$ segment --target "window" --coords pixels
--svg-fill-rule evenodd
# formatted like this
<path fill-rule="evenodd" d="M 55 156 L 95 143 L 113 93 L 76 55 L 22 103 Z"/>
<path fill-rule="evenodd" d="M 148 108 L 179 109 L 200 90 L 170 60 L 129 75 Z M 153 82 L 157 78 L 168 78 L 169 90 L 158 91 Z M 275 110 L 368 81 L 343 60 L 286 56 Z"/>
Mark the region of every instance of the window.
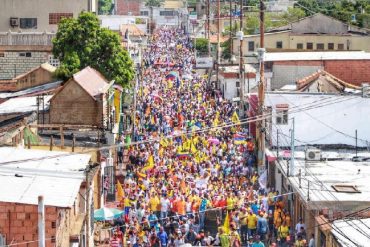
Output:
<path fill-rule="evenodd" d="M 313 43 L 312 42 L 308 42 L 306 45 L 306 49 L 308 49 L 312 50 L 313 48 Z"/>
<path fill-rule="evenodd" d="M 140 15 L 145 16 L 149 16 L 149 11 L 140 11 Z"/>
<path fill-rule="evenodd" d="M 283 42 L 281 41 L 277 41 L 276 44 L 276 48 L 278 49 L 282 49 L 283 47 Z"/>
<path fill-rule="evenodd" d="M 287 125 L 288 123 L 288 105 L 286 104 L 280 104 L 276 105 L 276 124 L 279 125 Z"/>
<path fill-rule="evenodd" d="M 297 43 L 297 49 L 303 49 L 303 43 Z"/>
<path fill-rule="evenodd" d="M 20 28 L 26 29 L 30 29 L 32 28 L 36 29 L 37 27 L 37 18 L 20 18 Z"/>
<path fill-rule="evenodd" d="M 26 52 L 25 55 L 27 57 L 32 57 L 32 56 L 31 52 Z"/>
<path fill-rule="evenodd" d="M 49 13 L 49 24 L 58 24 L 62 18 L 73 18 L 73 13 Z"/>
<path fill-rule="evenodd" d="M 238 81 L 236 81 L 236 87 L 240 87 L 240 82 Z"/>
<path fill-rule="evenodd" d="M 254 51 L 254 46 L 255 48 L 254 41 L 249 41 L 248 44 L 248 51 Z"/>
<path fill-rule="evenodd" d="M 160 11 L 160 16 L 174 16 L 174 14 L 175 16 L 174 11 Z"/>
<path fill-rule="evenodd" d="M 338 50 L 344 50 L 344 44 L 338 44 Z"/>
<path fill-rule="evenodd" d="M 51 243 L 55 243 L 56 241 L 56 240 L 55 236 L 51 236 Z"/>
<path fill-rule="evenodd" d="M 336 192 L 349 193 L 361 193 L 357 188 L 356 186 L 350 185 L 338 184 L 334 184 L 336 185 L 332 185 L 332 187 Z"/>
<path fill-rule="evenodd" d="M 52 229 L 56 228 L 56 223 L 57 222 L 53 221 L 51 223 L 51 228 L 54 228 Z"/>
<path fill-rule="evenodd" d="M 60 66 L 60 62 L 59 59 L 55 59 L 53 55 L 49 55 L 48 59 L 48 63 L 51 65 L 55 67 L 59 67 Z"/>
<path fill-rule="evenodd" d="M 328 50 L 334 50 L 334 43 L 328 43 Z"/>
<path fill-rule="evenodd" d="M 316 49 L 319 50 L 324 50 L 324 44 L 322 43 L 317 43 L 316 45 Z"/>
<path fill-rule="evenodd" d="M 26 55 L 26 53 L 22 52 L 20 53 L 19 54 L 20 57 L 25 57 Z"/>
<path fill-rule="evenodd" d="M 5 53 L 4 52 L 0 52 L 0 57 L 5 57 Z"/>

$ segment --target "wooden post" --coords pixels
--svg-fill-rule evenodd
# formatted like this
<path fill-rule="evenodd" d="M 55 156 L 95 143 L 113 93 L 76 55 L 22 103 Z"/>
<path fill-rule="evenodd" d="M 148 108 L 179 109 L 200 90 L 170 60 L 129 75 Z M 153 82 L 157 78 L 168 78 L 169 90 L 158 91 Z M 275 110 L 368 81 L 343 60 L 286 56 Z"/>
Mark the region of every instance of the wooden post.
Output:
<path fill-rule="evenodd" d="M 76 141 L 74 133 L 72 133 L 72 152 L 76 151 L 75 150 L 75 141 Z"/>
<path fill-rule="evenodd" d="M 64 149 L 64 139 L 63 126 L 61 126 L 60 129 L 60 135 L 61 145 L 61 149 Z"/>
<path fill-rule="evenodd" d="M 31 149 L 31 143 L 30 136 L 28 136 L 27 141 L 28 149 Z"/>
<path fill-rule="evenodd" d="M 51 135 L 50 138 L 50 151 L 54 150 L 53 149 L 54 142 L 53 137 L 53 135 Z"/>

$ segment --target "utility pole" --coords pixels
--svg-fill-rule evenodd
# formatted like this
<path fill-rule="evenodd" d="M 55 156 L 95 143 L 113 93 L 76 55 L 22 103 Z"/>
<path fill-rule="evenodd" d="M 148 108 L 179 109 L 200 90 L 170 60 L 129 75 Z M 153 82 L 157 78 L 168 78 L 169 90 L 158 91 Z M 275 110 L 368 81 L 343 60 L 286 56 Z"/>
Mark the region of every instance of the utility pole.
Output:
<path fill-rule="evenodd" d="M 277 129 L 277 140 L 276 155 L 277 159 L 279 159 L 279 129 Z"/>
<path fill-rule="evenodd" d="M 220 17 L 220 0 L 217 0 L 217 81 L 216 85 L 218 85 L 219 81 L 219 66 L 221 62 L 219 61 L 221 60 L 220 57 L 220 32 L 221 30 L 220 26 L 221 22 Z"/>
<path fill-rule="evenodd" d="M 205 33 L 206 37 L 208 41 L 208 54 L 209 58 L 211 56 L 211 52 L 210 37 L 210 0 L 207 0 L 207 8 L 206 6 L 207 10 L 206 18 Z"/>
<path fill-rule="evenodd" d="M 290 157 L 291 165 L 291 169 L 290 173 L 293 177 L 294 176 L 295 164 L 294 166 L 295 154 L 295 141 L 294 143 L 295 139 L 295 120 L 293 117 L 292 121 L 294 122 L 292 122 L 291 139 L 291 159 Z"/>
<path fill-rule="evenodd" d="M 232 0 L 229 0 L 229 8 L 230 8 L 229 12 L 230 16 L 229 15 L 230 27 L 230 34 L 229 32 L 230 36 L 230 56 L 232 55 L 233 51 L 233 32 L 232 17 Z"/>
<path fill-rule="evenodd" d="M 264 0 L 260 0 L 260 49 L 259 47 L 258 52 L 260 71 L 260 81 L 258 87 L 258 115 L 261 116 L 263 115 L 264 99 L 265 95 L 265 89 L 264 66 L 264 55 L 265 51 L 264 44 L 264 11 L 265 7 L 263 1 Z M 259 168 L 263 167 L 265 163 L 265 121 L 262 117 L 257 125 L 259 150 L 258 158 L 258 162 Z"/>
<path fill-rule="evenodd" d="M 41 247 L 45 247 L 45 213 L 44 200 L 42 195 L 38 196 L 38 240 L 38 246 Z"/>
<path fill-rule="evenodd" d="M 88 247 L 90 246 L 90 207 L 90 192 L 89 175 L 90 167 L 88 166 L 85 171 L 86 178 L 85 176 L 86 182 L 86 210 L 85 221 L 86 225 L 85 242 L 85 246 Z M 99 160 L 98 162 L 100 162 Z"/>
<path fill-rule="evenodd" d="M 244 68 L 243 59 L 243 40 L 244 36 L 243 27 L 243 0 L 240 0 L 240 29 L 239 33 L 240 47 L 240 51 L 239 70 L 240 92 L 240 110 L 239 115 L 244 118 L 244 83 L 244 71 L 243 66 Z"/>
<path fill-rule="evenodd" d="M 358 141 L 357 132 L 357 128 L 355 131 L 355 148 L 356 158 L 358 155 Z"/>

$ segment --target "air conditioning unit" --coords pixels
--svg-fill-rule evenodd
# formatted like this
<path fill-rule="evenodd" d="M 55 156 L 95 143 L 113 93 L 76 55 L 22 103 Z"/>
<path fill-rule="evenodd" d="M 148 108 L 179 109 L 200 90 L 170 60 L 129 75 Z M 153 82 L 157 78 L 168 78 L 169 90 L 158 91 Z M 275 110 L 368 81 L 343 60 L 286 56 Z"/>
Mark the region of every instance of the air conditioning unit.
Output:
<path fill-rule="evenodd" d="M 10 20 L 10 25 L 11 27 L 15 27 L 19 26 L 19 18 L 11 17 Z"/>
<path fill-rule="evenodd" d="M 317 149 L 309 148 L 310 149 L 306 149 L 305 156 L 306 161 L 320 161 L 321 159 L 321 150 Z"/>

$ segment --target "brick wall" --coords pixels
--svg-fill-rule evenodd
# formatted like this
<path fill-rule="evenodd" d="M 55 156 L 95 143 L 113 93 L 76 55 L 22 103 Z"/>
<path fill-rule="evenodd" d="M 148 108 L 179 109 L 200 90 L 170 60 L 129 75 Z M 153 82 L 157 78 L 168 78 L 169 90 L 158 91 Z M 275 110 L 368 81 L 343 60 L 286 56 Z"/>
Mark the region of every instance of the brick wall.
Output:
<path fill-rule="evenodd" d="M 325 61 L 325 70 L 331 74 L 346 82 L 356 85 L 360 85 L 365 82 L 370 82 L 370 60 L 350 60 L 344 61 L 338 60 L 334 61 Z"/>
<path fill-rule="evenodd" d="M 117 14 L 120 15 L 128 15 L 128 14 L 130 11 L 133 16 L 137 15 L 140 15 L 140 8 L 141 0 L 117 0 Z"/>
<path fill-rule="evenodd" d="M 73 81 L 69 81 L 64 87 L 52 100 L 50 104 L 50 123 L 61 124 L 91 125 L 101 125 L 102 121 L 102 104 L 94 100 L 91 96 L 87 94 L 85 90 L 81 88 L 78 84 Z"/>
<path fill-rule="evenodd" d="M 356 85 L 360 85 L 365 82 L 370 82 L 370 60 L 327 60 L 325 61 L 279 61 L 273 62 L 273 68 L 272 89 L 278 89 L 285 85 L 290 84 L 294 84 L 296 80 L 301 79 L 304 77 L 308 76 L 315 72 L 319 69 L 323 69 L 338 78 L 346 82 Z"/>
<path fill-rule="evenodd" d="M 11 79 L 19 75 L 23 74 L 40 65 L 48 61 L 48 56 L 51 53 L 47 51 L 37 51 L 31 52 L 31 57 L 20 56 L 20 52 L 8 51 L 4 51 L 6 52 L 2 52 L 4 56 L 0 58 L 0 80 Z"/>
<path fill-rule="evenodd" d="M 37 205 L 19 204 L 16 203 L 0 202 L 0 231 L 3 236 L 5 236 L 8 245 L 12 240 L 16 243 L 18 242 L 33 241 L 38 239 L 37 229 L 38 227 L 38 211 Z M 57 208 L 47 206 L 45 209 L 45 229 L 46 233 L 45 234 L 46 242 L 47 247 L 55 246 L 55 243 L 52 243 L 50 239 L 56 236 L 56 229 L 52 227 L 52 222 L 57 222 L 58 216 Z M 39 243 L 34 242 L 27 245 L 29 247 L 37 247 Z M 25 245 L 18 245 L 21 246 L 27 246 Z"/>

